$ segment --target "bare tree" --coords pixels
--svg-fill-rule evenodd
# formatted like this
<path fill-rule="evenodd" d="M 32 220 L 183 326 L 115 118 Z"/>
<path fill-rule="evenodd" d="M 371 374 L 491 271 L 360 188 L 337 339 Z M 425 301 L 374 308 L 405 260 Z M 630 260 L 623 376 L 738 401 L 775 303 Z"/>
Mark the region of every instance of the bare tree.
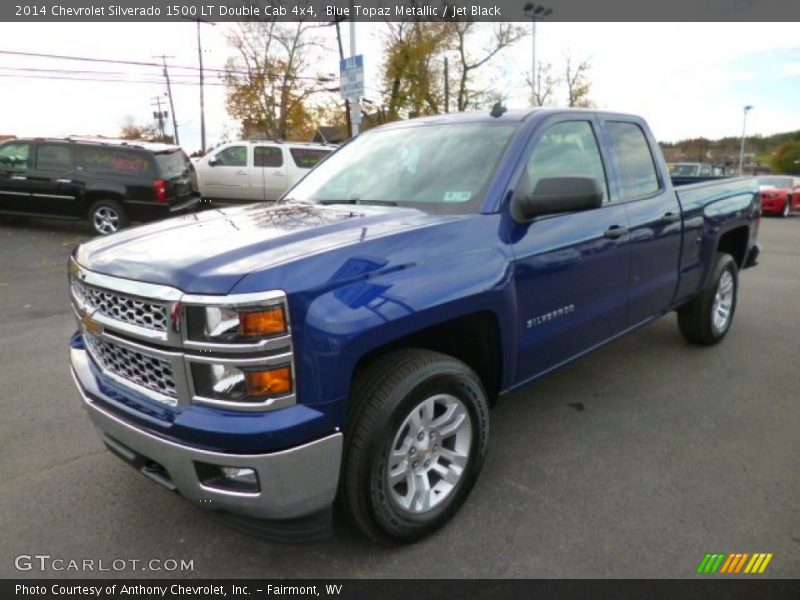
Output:
<path fill-rule="evenodd" d="M 567 54 L 565 69 L 565 82 L 567 87 L 568 97 L 568 106 L 573 107 L 582 107 L 589 108 L 594 107 L 593 101 L 588 97 L 591 89 L 591 82 L 588 76 L 588 72 L 591 66 L 588 60 L 581 61 L 575 66 L 572 61 L 571 57 Z"/>
<path fill-rule="evenodd" d="M 495 25 L 489 44 L 476 56 L 469 49 L 479 29 L 474 21 L 461 21 L 449 24 L 455 32 L 456 50 L 459 62 L 456 101 L 457 111 L 464 111 L 471 107 L 475 107 L 486 100 L 486 94 L 471 87 L 471 81 L 476 71 L 487 64 L 500 52 L 513 44 L 526 35 L 525 29 L 513 23 L 499 23 Z"/>
<path fill-rule="evenodd" d="M 537 65 L 537 73 L 535 90 L 532 90 L 531 97 L 531 104 L 534 106 L 548 106 L 554 104 L 554 99 L 557 88 L 561 83 L 560 79 L 553 75 L 553 71 L 552 64 L 539 62 Z M 531 89 L 532 85 L 529 74 L 526 78 L 526 85 Z"/>
<path fill-rule="evenodd" d="M 229 114 L 241 121 L 244 135 L 263 135 L 272 139 L 285 139 L 291 136 L 306 136 L 309 123 L 306 101 L 311 95 L 322 91 L 322 79 L 311 74 L 321 45 L 314 32 L 319 25 L 302 22 L 285 23 L 272 20 L 243 22 L 227 36 L 229 43 L 237 52 L 236 56 L 228 60 L 224 77 L 227 87 L 227 106 Z"/>

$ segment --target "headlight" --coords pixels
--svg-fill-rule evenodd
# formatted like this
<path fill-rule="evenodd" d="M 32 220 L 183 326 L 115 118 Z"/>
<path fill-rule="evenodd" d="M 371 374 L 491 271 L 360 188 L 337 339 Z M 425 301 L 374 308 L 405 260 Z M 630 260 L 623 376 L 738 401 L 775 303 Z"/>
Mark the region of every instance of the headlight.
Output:
<path fill-rule="evenodd" d="M 263 402 L 267 399 L 292 393 L 293 385 L 291 368 L 287 365 L 278 367 L 238 367 L 222 364 L 202 364 L 196 363 L 192 365 L 195 384 L 195 390 L 196 394 L 207 399 L 240 402 Z"/>
<path fill-rule="evenodd" d="M 189 339 L 196 341 L 205 341 L 219 343 L 248 343 L 273 336 L 286 334 L 288 330 L 286 315 L 283 305 L 266 307 L 246 308 L 223 306 L 188 306 L 188 313 Z"/>

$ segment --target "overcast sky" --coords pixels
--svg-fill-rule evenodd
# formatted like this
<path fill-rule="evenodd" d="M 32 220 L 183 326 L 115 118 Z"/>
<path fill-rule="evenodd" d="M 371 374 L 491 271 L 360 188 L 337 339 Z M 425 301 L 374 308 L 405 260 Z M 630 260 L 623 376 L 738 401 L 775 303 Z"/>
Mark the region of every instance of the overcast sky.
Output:
<path fill-rule="evenodd" d="M 800 37 L 795 23 L 561 23 L 544 21 L 537 25 L 537 59 L 561 68 L 565 54 L 591 61 L 592 98 L 599 108 L 638 113 L 647 118 L 659 140 L 671 141 L 694 136 L 715 137 L 741 135 L 743 105 L 755 106 L 748 118 L 748 133 L 768 134 L 800 129 Z M 115 136 L 128 116 L 140 124 L 152 123 L 151 99 L 166 93 L 157 68 L 0 55 L 0 134 L 33 135 L 99 134 Z M 130 61 L 151 61 L 155 55 L 169 54 L 168 64 L 197 66 L 196 30 L 194 23 L 98 23 L 88 24 L 46 23 L 1 23 L 0 50 L 68 55 Z M 531 40 L 530 35 L 496 59 L 483 76 L 509 92 L 508 106 L 525 107 L 527 99 L 525 80 L 531 66 Z M 190 152 L 200 148 L 199 96 L 196 71 L 172 69 L 173 90 L 181 144 Z M 208 144 L 217 143 L 224 135 L 236 139 L 237 125 L 226 114 L 224 88 L 211 71 L 207 74 L 206 115 Z M 358 52 L 365 54 L 367 98 L 378 100 L 382 24 L 357 23 Z M 233 24 L 202 25 L 205 67 L 221 69 L 231 52 L 224 35 Z M 17 69 L 58 69 L 113 72 L 105 77 L 145 80 L 143 84 L 23 78 L 18 75 L 43 75 L 42 71 L 21 71 Z M 321 30 L 330 50 L 318 65 L 319 73 L 338 73 L 338 59 L 333 28 Z M 349 48 L 347 23 L 343 28 L 345 48 Z"/>

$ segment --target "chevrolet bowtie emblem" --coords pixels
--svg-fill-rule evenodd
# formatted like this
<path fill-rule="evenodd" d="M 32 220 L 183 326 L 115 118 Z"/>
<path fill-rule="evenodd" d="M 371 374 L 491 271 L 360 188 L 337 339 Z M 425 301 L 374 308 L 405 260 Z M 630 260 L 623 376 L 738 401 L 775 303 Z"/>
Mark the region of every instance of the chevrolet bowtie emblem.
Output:
<path fill-rule="evenodd" d="M 102 333 L 103 329 L 102 325 L 92 319 L 92 315 L 88 313 L 81 314 L 81 323 L 84 329 L 84 331 L 93 335 L 98 335 Z"/>

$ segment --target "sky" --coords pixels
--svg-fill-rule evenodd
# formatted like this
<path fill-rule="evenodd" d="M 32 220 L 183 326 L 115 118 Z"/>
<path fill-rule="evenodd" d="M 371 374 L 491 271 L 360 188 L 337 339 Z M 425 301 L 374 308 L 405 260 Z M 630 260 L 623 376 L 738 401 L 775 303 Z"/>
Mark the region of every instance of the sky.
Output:
<path fill-rule="evenodd" d="M 747 134 L 769 134 L 800 129 L 800 40 L 795 23 L 567 23 L 542 21 L 536 25 L 536 59 L 561 70 L 566 56 L 591 62 L 591 97 L 599 108 L 644 115 L 659 141 L 674 141 L 690 137 L 741 136 L 744 105 L 754 106 L 747 118 Z M 20 136 L 97 135 L 115 136 L 128 118 L 139 124 L 152 124 L 153 98 L 159 96 L 166 102 L 166 88 L 159 68 L 26 57 L 0 53 L 0 133 Z M 192 23 L 0 23 L 0 51 L 43 53 L 118 60 L 151 62 L 155 56 L 168 55 L 168 65 L 197 67 L 198 62 L 196 25 Z M 237 137 L 238 125 L 225 111 L 225 88 L 212 69 L 221 69 L 232 52 L 225 35 L 234 24 L 201 25 L 206 84 L 205 91 L 207 141 L 209 145 Z M 531 35 L 497 56 L 480 80 L 506 90 L 509 108 L 527 107 L 528 89 L 525 80 L 531 68 Z M 190 153 L 200 148 L 200 115 L 197 70 L 170 69 L 181 145 Z M 384 23 L 357 23 L 356 30 L 357 51 L 365 56 L 366 98 L 378 101 Z M 136 79 L 138 83 L 36 79 L 19 75 L 63 74 L 18 69 L 61 69 L 112 72 L 106 78 Z M 330 26 L 319 30 L 327 49 L 312 75 L 338 75 L 338 58 L 334 30 Z M 349 49 L 348 26 L 343 24 L 344 47 Z M 476 39 L 476 52 L 483 43 Z"/>

